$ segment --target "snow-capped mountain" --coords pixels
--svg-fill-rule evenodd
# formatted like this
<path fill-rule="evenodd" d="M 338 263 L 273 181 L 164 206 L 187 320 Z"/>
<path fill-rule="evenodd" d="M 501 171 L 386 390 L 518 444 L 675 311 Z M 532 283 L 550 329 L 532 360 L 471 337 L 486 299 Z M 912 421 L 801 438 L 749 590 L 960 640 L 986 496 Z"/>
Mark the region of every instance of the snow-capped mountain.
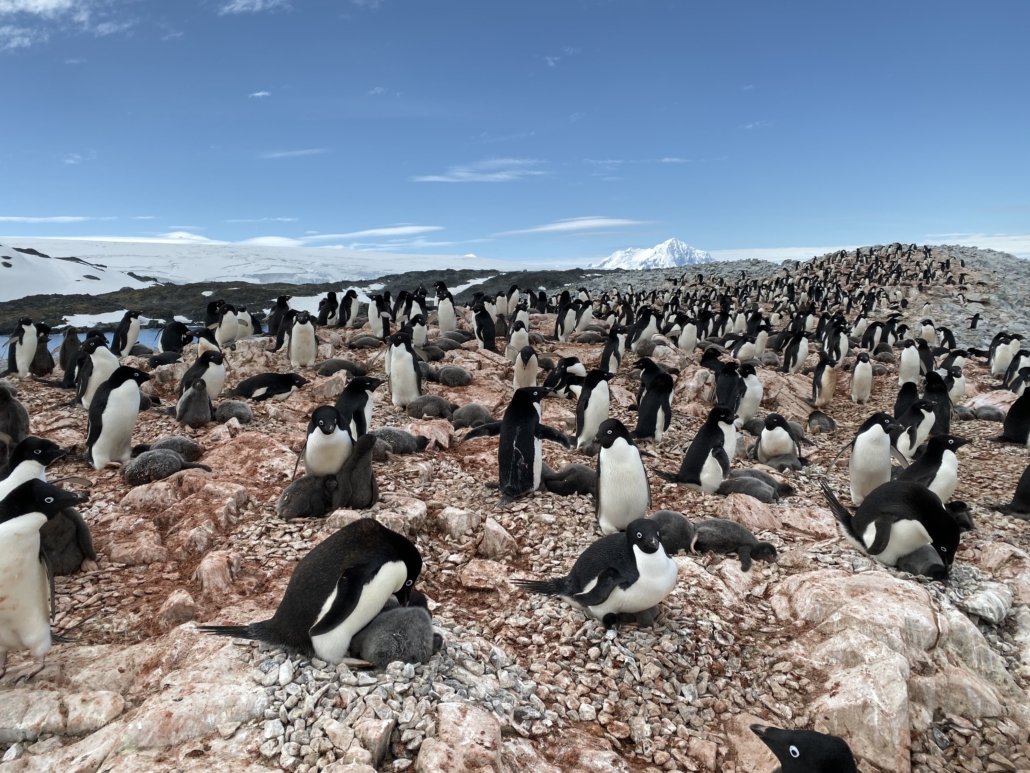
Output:
<path fill-rule="evenodd" d="M 638 248 L 619 250 L 592 267 L 603 269 L 625 269 L 630 270 L 680 267 L 714 262 L 713 258 L 708 252 L 696 249 L 677 239 L 670 239 L 652 248 Z"/>

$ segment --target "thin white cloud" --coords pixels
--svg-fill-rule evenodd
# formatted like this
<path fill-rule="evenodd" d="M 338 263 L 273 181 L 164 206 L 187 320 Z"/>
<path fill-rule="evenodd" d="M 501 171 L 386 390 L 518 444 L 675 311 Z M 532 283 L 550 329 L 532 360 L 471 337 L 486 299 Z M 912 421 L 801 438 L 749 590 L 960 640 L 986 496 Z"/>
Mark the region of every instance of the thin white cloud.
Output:
<path fill-rule="evenodd" d="M 755 88 L 753 84 L 749 84 L 742 87 L 742 90 L 747 91 L 753 90 Z"/>
<path fill-rule="evenodd" d="M 124 31 L 134 26 L 135 21 L 126 21 L 118 22 L 108 21 L 94 25 L 91 29 L 95 36 L 102 37 Z"/>
<path fill-rule="evenodd" d="M 660 161 L 660 163 L 673 164 L 677 164 L 690 163 L 690 159 L 681 158 L 677 157 L 663 157 Z"/>
<path fill-rule="evenodd" d="M 1021 258 L 1030 258 L 1030 233 L 977 233 L 959 232 L 959 233 L 928 234 L 925 239 L 931 243 L 950 244 L 994 250 L 1009 253 Z"/>
<path fill-rule="evenodd" d="M 37 43 L 44 42 L 48 39 L 48 34 L 44 31 L 6 25 L 2 25 L 0 29 L 0 52 L 7 51 L 12 51 L 23 48 L 27 48 Z"/>
<path fill-rule="evenodd" d="M 296 222 L 298 218 L 292 217 L 262 217 L 264 218 L 248 219 L 230 219 L 225 222 L 232 223 L 245 223 L 268 222 Z"/>
<path fill-rule="evenodd" d="M 586 117 L 586 114 L 583 112 L 576 112 L 570 115 L 570 121 L 576 122 Z"/>
<path fill-rule="evenodd" d="M 547 63 L 548 67 L 556 67 L 557 62 L 560 61 L 561 57 L 553 56 L 545 56 L 544 58 Z"/>
<path fill-rule="evenodd" d="M 88 153 L 84 155 L 76 153 L 71 153 L 64 158 L 64 164 L 69 165 L 76 165 L 96 159 L 97 155 L 96 151 L 91 149 Z"/>
<path fill-rule="evenodd" d="M 519 180 L 528 177 L 546 175 L 544 171 L 533 168 L 539 165 L 540 161 L 532 159 L 496 158 L 470 164 L 450 167 L 444 175 L 415 176 L 412 180 L 418 182 L 438 182 L 455 183 L 478 182 L 506 182 Z"/>
<path fill-rule="evenodd" d="M 135 216 L 130 219 L 137 220 L 151 220 L 155 219 L 155 216 Z"/>
<path fill-rule="evenodd" d="M 0 16 L 20 13 L 41 16 L 45 18 L 52 18 L 73 9 L 77 4 L 82 5 L 76 0 L 0 0 Z"/>
<path fill-rule="evenodd" d="M 493 236 L 503 236 L 544 233 L 570 233 L 603 229 L 647 225 L 653 222 L 619 218 L 613 218 L 593 216 L 559 220 L 551 223 L 530 228 L 507 231 L 495 234 Z"/>
<path fill-rule="evenodd" d="M 288 9 L 291 7 L 287 0 L 231 0 L 219 9 L 219 15 L 250 13 L 255 13 L 272 10 L 283 9 Z"/>
<path fill-rule="evenodd" d="M 403 236 L 411 236 L 444 230 L 442 226 L 399 225 L 394 226 L 364 230 L 346 233 L 330 234 L 320 234 L 309 237 L 305 240 L 314 241 L 320 241 L 336 239 L 361 239 Z"/>
<path fill-rule="evenodd" d="M 352 0 L 352 4 L 359 7 L 364 7 L 372 9 L 377 9 L 381 5 L 384 0 Z"/>
<path fill-rule="evenodd" d="M 264 236 L 247 239 L 236 243 L 241 245 L 275 247 L 301 247 L 305 244 L 300 240 L 285 237 L 273 236 Z"/>
<path fill-rule="evenodd" d="M 741 128 L 748 130 L 763 128 L 770 126 L 772 122 L 765 120 L 760 120 L 748 124 L 742 125 Z"/>
<path fill-rule="evenodd" d="M 159 234 L 160 238 L 174 242 L 184 243 L 205 244 L 226 244 L 227 242 L 215 240 L 184 230 L 175 230 L 170 232 Z"/>
<path fill-rule="evenodd" d="M 376 86 L 368 92 L 371 95 L 377 95 L 382 94 L 387 92 L 387 88 L 380 86 Z"/>
<path fill-rule="evenodd" d="M 39 217 L 11 216 L 0 216 L 0 222 L 23 223 L 76 223 L 99 219 L 99 218 L 80 216 L 61 216 Z"/>
<path fill-rule="evenodd" d="M 564 46 L 562 50 L 568 56 L 572 56 L 578 54 L 582 51 L 582 48 L 568 46 Z"/>
<path fill-rule="evenodd" d="M 84 59 L 66 59 L 63 64 L 70 65 L 77 65 L 85 63 L 88 60 Z"/>
<path fill-rule="evenodd" d="M 287 151 L 266 152 L 261 154 L 259 158 L 266 159 L 271 159 L 290 158 L 315 155 L 327 153 L 329 149 L 323 148 L 314 148 L 312 149 L 307 149 Z"/>
<path fill-rule="evenodd" d="M 271 96 L 271 92 L 267 91 L 260 91 L 251 93 L 247 96 L 250 98 L 263 98 Z"/>

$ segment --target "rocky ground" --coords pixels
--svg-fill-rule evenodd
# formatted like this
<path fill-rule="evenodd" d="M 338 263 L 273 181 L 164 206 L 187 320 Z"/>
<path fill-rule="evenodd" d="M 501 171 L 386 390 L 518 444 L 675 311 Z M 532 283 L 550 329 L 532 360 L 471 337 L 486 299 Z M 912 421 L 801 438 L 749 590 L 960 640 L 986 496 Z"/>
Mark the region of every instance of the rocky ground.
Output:
<path fill-rule="evenodd" d="M 651 630 L 627 626 L 612 633 L 556 600 L 523 594 L 509 580 L 562 573 L 598 535 L 591 499 L 538 493 L 503 509 L 487 482 L 496 478 L 496 438 L 457 443 L 461 436 L 444 420 L 414 420 L 378 399 L 374 426 L 401 426 L 433 439 L 428 450 L 375 465 L 384 500 L 366 512 L 339 511 L 323 521 L 282 522 L 274 504 L 290 477 L 311 409 L 336 399 L 345 376 L 320 377 L 282 403 L 254 405 L 254 423 L 215 425 L 194 433 L 213 472 L 191 470 L 130 491 L 114 469 L 97 473 L 74 457 L 56 463 L 51 476 L 82 475 L 94 481 L 85 513 L 97 544 L 98 562 L 58 581 L 56 629 L 75 641 L 54 647 L 45 670 L 26 683 L 16 681 L 23 656 L 12 656 L 0 693 L 0 772 L 257 771 L 271 769 L 364 773 L 371 771 L 713 771 L 766 773 L 776 761 L 749 729 L 752 722 L 833 732 L 847 739 L 865 771 L 1030 771 L 1030 526 L 990 509 L 990 502 L 1007 502 L 1028 460 L 1026 448 L 989 443 L 1001 425 L 984 421 L 954 422 L 953 433 L 976 441 L 960 451 L 960 483 L 956 496 L 972 506 L 978 530 L 965 534 L 948 584 L 928 582 L 875 564 L 841 540 L 816 484 L 824 476 L 846 502 L 847 459 L 828 469 L 833 458 L 873 410 L 891 410 L 897 389 L 895 365 L 887 364 L 868 407 L 850 403 L 846 374 L 828 411 L 839 425 L 835 435 L 810 435 L 805 472 L 788 477 L 797 494 L 770 506 L 742 496 L 709 496 L 651 477 L 653 508 L 735 519 L 778 547 L 778 563 L 756 563 L 748 574 L 730 557 L 679 555 L 680 580 Z M 424 665 L 395 665 L 380 673 L 312 661 L 258 645 L 199 635 L 195 623 L 239 623 L 264 619 L 274 610 L 296 563 L 314 544 L 356 517 L 374 517 L 415 540 L 426 563 L 417 586 L 427 594 L 445 648 Z M 959 248 L 940 248 L 967 261 L 972 282 L 963 307 L 945 287 L 909 299 L 916 316 L 926 299 L 964 345 L 983 345 L 999 327 L 1030 333 L 1023 301 L 1030 271 L 1022 260 Z M 694 357 L 660 344 L 653 358 L 679 367 L 672 429 L 661 445 L 644 444 L 649 469 L 674 470 L 710 406 Z M 475 374 L 470 387 L 425 386 L 455 403 L 481 402 L 499 418 L 510 397 L 510 368 L 504 358 L 466 348 L 445 357 Z M 37 435 L 82 448 L 86 412 L 59 406 L 69 395 L 31 381 L 17 384 Z M 764 408 L 803 421 L 811 378 L 764 371 Z M 283 358 L 249 340 L 228 355 L 229 386 L 260 371 L 289 369 Z M 967 365 L 967 404 L 1010 404 L 981 364 Z M 320 357 L 345 356 L 381 374 L 382 353 L 348 349 L 337 331 L 326 331 Z M 632 426 L 633 376 L 626 367 L 613 382 L 612 414 Z M 136 443 L 182 433 L 170 416 L 141 412 Z M 544 401 L 544 422 L 571 432 L 576 405 L 556 398 Z M 169 405 L 181 365 L 156 372 L 151 391 Z M 596 363 L 600 347 L 571 343 L 537 348 Z M 545 443 L 549 465 L 594 461 Z M 553 331 L 553 316 L 533 317 L 533 330 Z M 985 316 L 975 332 L 964 321 L 976 311 Z M 662 281 L 650 274 L 636 279 L 639 286 Z M 733 466 L 754 465 L 741 452 Z"/>

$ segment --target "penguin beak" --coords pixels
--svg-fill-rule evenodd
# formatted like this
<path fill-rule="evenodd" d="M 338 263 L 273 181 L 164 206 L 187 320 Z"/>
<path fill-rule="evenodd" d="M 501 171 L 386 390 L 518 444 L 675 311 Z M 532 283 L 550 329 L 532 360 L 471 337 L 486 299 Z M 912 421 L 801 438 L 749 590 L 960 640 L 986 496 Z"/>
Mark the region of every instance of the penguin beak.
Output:
<path fill-rule="evenodd" d="M 750 728 L 754 734 L 764 741 L 765 739 L 765 734 L 768 729 L 767 727 L 759 724 L 752 724 Z"/>
<path fill-rule="evenodd" d="M 412 586 L 405 584 L 401 589 L 394 594 L 401 606 L 408 606 L 409 603 Z"/>
<path fill-rule="evenodd" d="M 661 546 L 660 539 L 656 537 L 651 539 L 650 544 L 656 552 Z"/>

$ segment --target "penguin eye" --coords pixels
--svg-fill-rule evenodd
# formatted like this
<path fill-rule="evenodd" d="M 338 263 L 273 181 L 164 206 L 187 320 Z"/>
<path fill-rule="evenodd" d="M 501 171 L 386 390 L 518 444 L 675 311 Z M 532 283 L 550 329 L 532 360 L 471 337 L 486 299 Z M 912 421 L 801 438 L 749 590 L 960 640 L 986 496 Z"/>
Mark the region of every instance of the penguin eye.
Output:
<path fill-rule="evenodd" d="M 325 423 L 321 420 L 320 419 L 318 423 L 321 426 Z"/>
<path fill-rule="evenodd" d="M 946 553 L 947 552 L 947 548 L 942 546 L 940 549 L 942 553 Z"/>
<path fill-rule="evenodd" d="M 642 533 L 638 532 L 637 531 L 637 535 L 636 535 L 638 539 L 642 539 Z"/>
<path fill-rule="evenodd" d="M 612 430 L 608 430 L 607 433 L 608 435 L 612 434 Z"/>
<path fill-rule="evenodd" d="M 406 581 L 405 586 L 408 587 L 412 586 L 413 584 L 413 580 L 410 579 Z"/>
<path fill-rule="evenodd" d="M 796 746 L 792 745 L 789 748 L 789 752 L 791 756 L 796 759 L 800 757 L 800 752 Z"/>
<path fill-rule="evenodd" d="M 37 455 L 41 453 L 41 451 L 40 449 L 36 449 L 35 451 L 34 449 L 34 454 L 38 454 Z"/>
<path fill-rule="evenodd" d="M 54 502 L 54 498 L 52 497 L 47 497 L 43 500 L 46 504 L 50 504 Z"/>

